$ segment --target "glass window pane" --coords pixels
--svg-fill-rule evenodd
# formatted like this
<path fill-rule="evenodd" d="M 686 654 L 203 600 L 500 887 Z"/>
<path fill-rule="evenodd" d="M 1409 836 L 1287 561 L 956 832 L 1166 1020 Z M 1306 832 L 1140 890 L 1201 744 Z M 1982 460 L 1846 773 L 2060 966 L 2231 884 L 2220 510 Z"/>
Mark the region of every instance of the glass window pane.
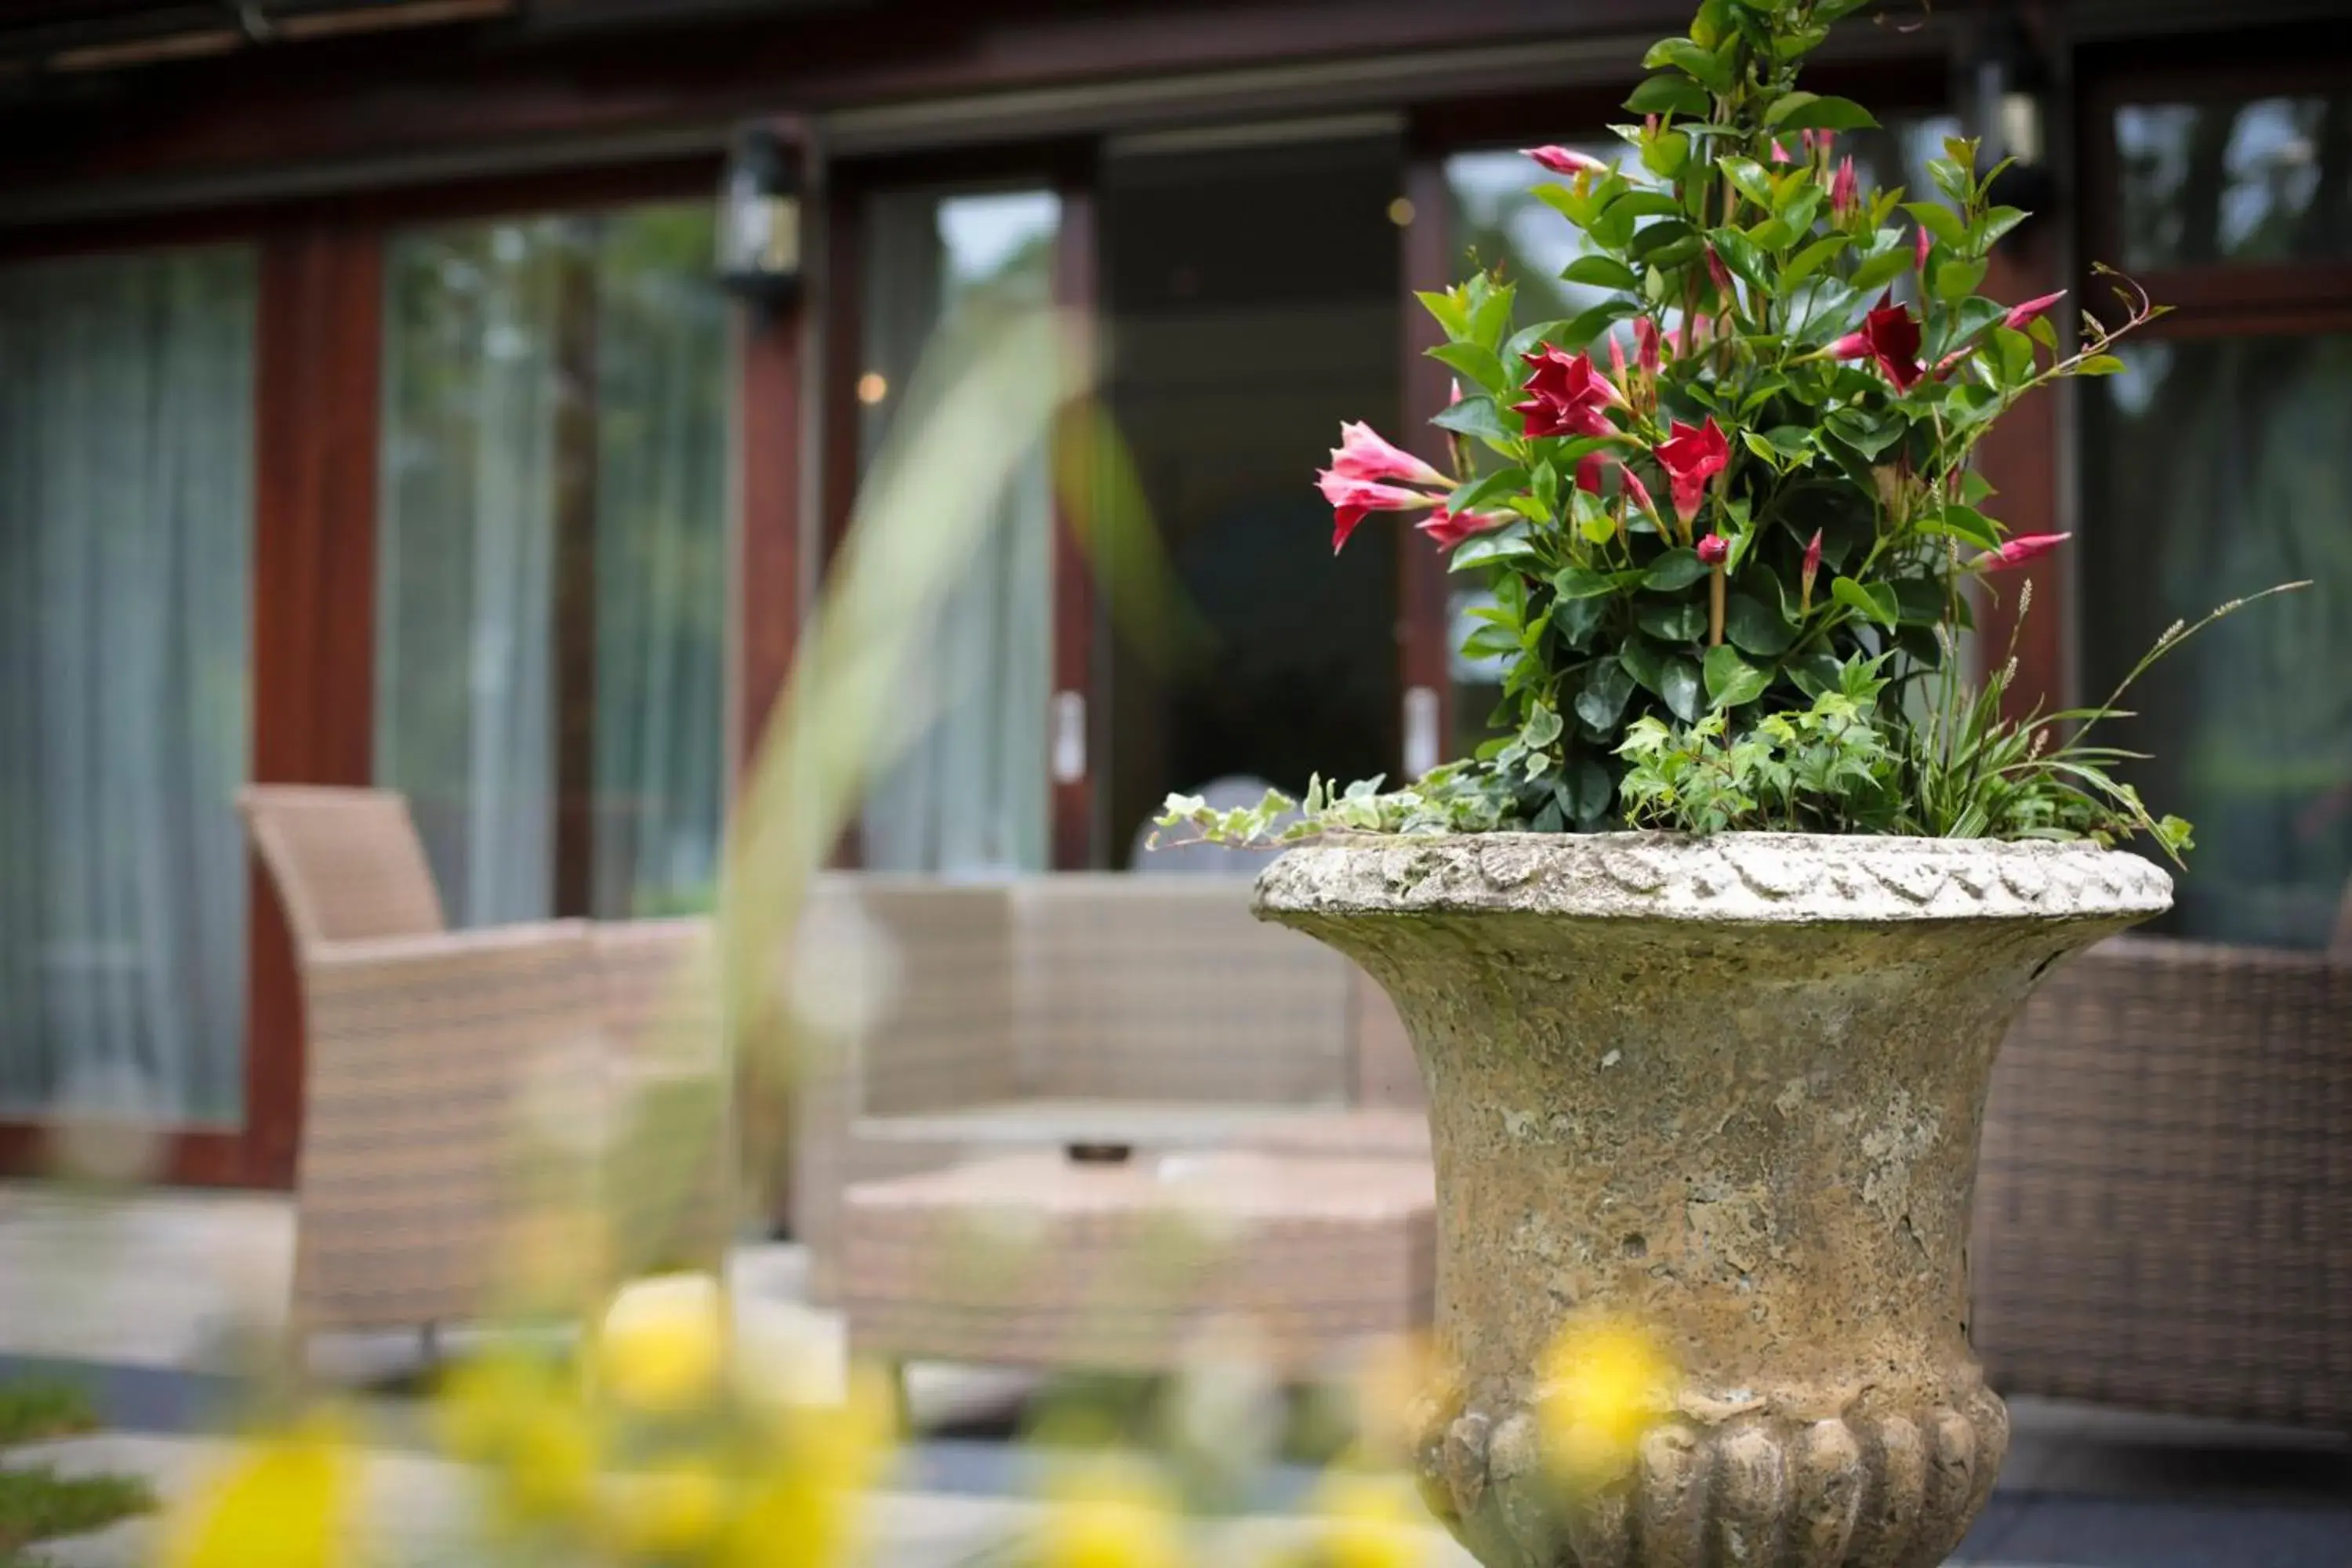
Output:
<path fill-rule="evenodd" d="M 2180 934 L 2240 942 L 2308 947 L 2323 946 L 2352 866 L 2352 691 L 2341 676 L 2352 664 L 2352 335 L 2146 342 L 2126 348 L 2125 372 L 2084 385 L 2085 613 L 2083 664 L 2091 696 L 2103 696 L 2169 623 L 2199 618 L 2219 601 L 2291 579 L 2312 578 L 2315 588 L 2262 603 L 2210 628 L 2159 662 L 2123 703 L 2141 716 L 2116 723 L 2108 740 L 2155 756 L 2131 774 L 2152 808 L 2189 817 L 2198 837 L 2170 924 Z"/>
<path fill-rule="evenodd" d="M 1043 868 L 1048 858 L 1046 719 L 1052 676 L 1052 497 L 1046 453 L 1042 445 L 1017 471 L 991 528 L 945 606 L 918 666 L 938 685 L 906 696 L 908 710 L 925 717 L 924 729 L 869 796 L 863 825 L 864 864 L 875 869 L 971 872 Z M 992 312 L 1049 303 L 1060 204 L 1049 190 L 1003 190 L 966 194 L 889 193 L 876 197 L 867 214 L 861 399 L 863 458 L 871 460 L 902 406 L 928 352 L 954 334 L 973 330 Z"/>
<path fill-rule="evenodd" d="M 2117 110 L 2113 128 L 2121 180 L 2123 266 L 2158 268 L 2332 258 L 2352 253 L 2352 95 L 2330 97 L 2268 97 L 2252 100 L 2135 104 Z"/>
<path fill-rule="evenodd" d="M 0 272 L 0 1112 L 92 1109 L 234 1124 L 242 1110 L 247 859 L 233 797 L 247 775 L 256 264 L 243 248 L 74 260 Z"/>
<path fill-rule="evenodd" d="M 567 788 L 588 793 L 593 840 L 584 912 L 606 917 L 707 907 L 712 900 L 721 797 L 726 452 L 730 404 L 726 304 L 709 279 L 710 211 L 698 205 L 496 222 L 401 234 L 387 246 L 385 374 L 381 478 L 375 777 L 409 794 L 451 920 L 473 925 L 543 917 L 555 909 L 557 797 Z M 559 779 L 557 739 L 567 702 L 592 729 L 587 777 Z M 566 690 L 558 651 L 585 617 L 593 634 L 590 689 Z M 593 593 L 578 604 L 558 599 L 564 551 L 592 552 Z"/>

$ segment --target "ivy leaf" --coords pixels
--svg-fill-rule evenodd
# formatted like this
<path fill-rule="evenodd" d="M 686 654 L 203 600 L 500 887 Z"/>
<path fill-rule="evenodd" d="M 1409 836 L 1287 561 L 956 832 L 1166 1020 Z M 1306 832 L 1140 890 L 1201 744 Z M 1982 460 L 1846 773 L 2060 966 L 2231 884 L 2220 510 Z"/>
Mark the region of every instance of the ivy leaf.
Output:
<path fill-rule="evenodd" d="M 1603 658 L 1595 663 L 1573 705 L 1579 720 L 1594 731 L 1605 733 L 1612 731 L 1633 689 L 1633 679 L 1619 660 Z"/>
<path fill-rule="evenodd" d="M 1779 611 L 1743 593 L 1730 595 L 1727 601 L 1725 632 L 1727 641 L 1748 653 L 1766 658 L 1777 657 L 1787 649 L 1794 637 L 1794 629 L 1786 623 Z"/>
<path fill-rule="evenodd" d="M 1769 686 L 1770 675 L 1748 663 L 1735 648 L 1726 643 L 1708 649 L 1704 667 L 1704 680 L 1712 708 L 1735 708 L 1757 699 Z"/>
<path fill-rule="evenodd" d="M 1570 816 L 1580 827 L 1591 827 L 1599 822 L 1608 809 L 1614 790 L 1607 772 L 1590 757 L 1581 757 L 1566 770 L 1563 779 L 1555 785 L 1555 797 L 1562 799 Z"/>
<path fill-rule="evenodd" d="M 1520 731 L 1519 739 L 1532 751 L 1548 747 L 1559 739 L 1564 730 L 1564 722 L 1559 713 L 1553 709 L 1538 706 L 1533 710 Z"/>
<path fill-rule="evenodd" d="M 1899 618 L 1899 605 L 1894 590 L 1883 582 L 1866 586 L 1841 574 L 1832 582 L 1832 597 L 1869 619 L 1890 628 L 1897 625 Z"/>
<path fill-rule="evenodd" d="M 1672 593 L 1686 587 L 1705 574 L 1706 569 L 1699 561 L 1693 548 L 1678 547 L 1662 554 L 1649 565 L 1643 576 L 1642 586 L 1651 592 Z"/>
<path fill-rule="evenodd" d="M 1685 723 L 1695 722 L 1700 710 L 1701 668 L 1692 660 L 1680 655 L 1670 655 L 1664 659 L 1661 674 L 1661 695 L 1671 711 Z"/>

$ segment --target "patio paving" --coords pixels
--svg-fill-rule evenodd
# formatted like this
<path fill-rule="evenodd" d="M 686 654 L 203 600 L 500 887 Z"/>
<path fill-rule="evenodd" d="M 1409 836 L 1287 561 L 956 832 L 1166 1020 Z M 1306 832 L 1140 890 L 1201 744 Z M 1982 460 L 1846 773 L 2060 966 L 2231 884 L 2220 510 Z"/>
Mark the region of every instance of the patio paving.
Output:
<path fill-rule="evenodd" d="M 32 1450 L 67 1468 L 130 1469 L 151 1475 L 168 1498 L 222 1450 L 217 1432 L 235 1408 L 244 1356 L 281 1321 L 292 1236 L 288 1205 L 268 1195 L 149 1193 L 109 1196 L 0 1183 L 0 1378 L 37 1369 L 87 1383 L 112 1431 Z M 2342 1568 L 2352 1563 L 2352 1447 L 2342 1436 L 2139 1415 L 2021 1399 L 2012 1402 L 2016 1436 L 1999 1492 L 1956 1562 L 1983 1568 Z M 1002 1440 L 1033 1381 L 1015 1373 L 918 1366 L 909 1394 L 921 1431 L 872 1512 L 878 1568 L 942 1568 L 983 1555 L 1029 1518 L 1021 1456 Z M 382 1421 L 381 1443 L 368 1450 L 366 1529 L 382 1562 L 401 1567 L 473 1562 L 463 1472 L 424 1451 L 413 1401 L 364 1399 Z M 782 1314 L 796 1332 L 838 1363 L 839 1320 L 802 1305 L 804 1257 L 790 1245 L 740 1247 L 732 1264 L 736 1300 L 772 1325 Z M 422 1365 L 415 1336 L 333 1336 L 313 1348 L 311 1366 L 322 1378 L 357 1392 L 399 1384 Z M 43 1551 L 59 1565 L 122 1568 L 142 1562 L 152 1522 L 131 1521 Z M 1305 1471 L 1269 1476 L 1263 1505 L 1285 1510 L 1306 1488 Z M 1465 1568 L 1469 1560 L 1433 1530 L 1430 1563 Z M 1234 1526 L 1246 1534 L 1296 1530 L 1296 1521 L 1266 1516 Z"/>

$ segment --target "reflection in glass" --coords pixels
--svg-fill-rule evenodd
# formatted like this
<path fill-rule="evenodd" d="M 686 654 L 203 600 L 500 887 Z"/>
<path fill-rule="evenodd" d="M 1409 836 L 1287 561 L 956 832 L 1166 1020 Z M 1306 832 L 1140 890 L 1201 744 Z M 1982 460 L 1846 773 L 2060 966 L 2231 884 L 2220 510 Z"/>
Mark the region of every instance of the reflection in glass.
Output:
<path fill-rule="evenodd" d="M 2292 579 L 2314 579 L 2315 588 L 2267 601 L 2210 628 L 2159 663 L 2126 702 L 2141 716 L 2117 723 L 2106 739 L 2156 756 L 2130 774 L 2153 807 L 2189 817 L 2198 840 L 2170 921 L 2180 934 L 2239 942 L 2311 947 L 2323 945 L 2352 865 L 2352 690 L 2341 675 L 2352 663 L 2352 335 L 2158 342 L 2127 347 L 2124 373 L 2085 384 L 2084 668 L 2088 697 L 2102 697 L 2171 621 L 2198 618 L 2219 601 Z"/>
<path fill-rule="evenodd" d="M 685 205 L 505 221 L 401 234 L 388 244 L 381 479 L 375 777 L 409 795 L 451 920 L 464 925 L 537 919 L 554 911 L 562 876 L 584 889 L 574 911 L 609 917 L 706 908 L 713 899 L 721 793 L 727 426 L 730 406 L 726 304 L 709 280 L 710 211 Z M 585 795 L 592 837 L 586 870 L 556 866 L 558 802 Z M 560 778 L 559 735 L 567 720 L 591 728 L 587 777 Z M 559 592 L 571 551 L 591 554 L 590 591 L 571 603 Z M 586 627 L 593 659 L 568 676 L 558 650 Z"/>
<path fill-rule="evenodd" d="M 903 695 L 908 720 L 920 728 L 907 752 L 870 794 L 863 824 L 863 864 L 873 869 L 971 872 L 1041 869 L 1047 861 L 1046 721 L 1052 675 L 1051 480 L 1043 446 L 1019 469 L 977 554 L 945 605 L 917 668 L 929 687 Z M 980 329 L 992 313 L 1050 304 L 1059 200 L 1048 190 L 957 194 L 886 193 L 867 209 L 861 455 L 869 461 L 907 402 L 925 354 L 952 335 Z"/>
<path fill-rule="evenodd" d="M 0 271 L 0 1113 L 80 1110 L 234 1124 L 241 1109 L 248 860 L 233 799 L 248 769 L 255 264 L 242 248 L 75 260 Z"/>
<path fill-rule="evenodd" d="M 2127 105 L 2117 110 L 2113 125 L 2121 181 L 2124 266 L 2155 268 L 2336 257 L 2352 250 L 2352 97 L 2270 97 L 2247 101 Z"/>

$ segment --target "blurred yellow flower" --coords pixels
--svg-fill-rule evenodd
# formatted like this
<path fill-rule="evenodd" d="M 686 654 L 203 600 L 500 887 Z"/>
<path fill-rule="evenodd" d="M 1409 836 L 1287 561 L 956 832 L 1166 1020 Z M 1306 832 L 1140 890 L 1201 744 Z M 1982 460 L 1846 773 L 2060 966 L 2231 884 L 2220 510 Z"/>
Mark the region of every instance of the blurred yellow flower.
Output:
<path fill-rule="evenodd" d="M 719 1282 L 711 1275 L 696 1273 L 659 1276 L 634 1281 L 618 1293 L 607 1310 L 595 1341 L 593 1365 L 599 1387 L 619 1405 L 651 1415 L 680 1414 L 702 1405 L 718 1390 L 727 1355 L 726 1302 Z"/>
<path fill-rule="evenodd" d="M 496 1494 L 505 1511 L 512 1518 L 531 1521 L 563 1520 L 579 1514 L 593 1501 L 602 1454 L 599 1427 L 588 1412 L 575 1405 L 547 1404 L 519 1410 L 499 1472 Z"/>
<path fill-rule="evenodd" d="M 718 1539 L 730 1513 L 730 1487 L 710 1463 L 682 1459 L 611 1479 L 605 1490 L 602 1513 L 611 1544 L 625 1553 L 662 1560 L 677 1559 L 702 1552 Z"/>
<path fill-rule="evenodd" d="M 1426 1556 L 1425 1542 L 1415 1528 L 1428 1520 L 1400 1479 L 1336 1469 L 1326 1476 L 1314 1510 L 1317 1516 L 1313 1561 L 1317 1568 L 1415 1568 Z"/>
<path fill-rule="evenodd" d="M 1181 1568 L 1186 1560 L 1181 1524 L 1164 1491 L 1141 1472 L 1126 1466 L 1097 1465 L 1073 1475 L 1056 1488 L 1038 1528 L 1033 1560 L 1035 1568 Z"/>
<path fill-rule="evenodd" d="M 1621 1474 L 1631 1465 L 1643 1433 L 1672 1405 L 1675 1371 L 1653 1337 L 1634 1323 L 1602 1317 L 1566 1324 L 1541 1363 L 1538 1414 L 1548 1456 L 1563 1480 L 1580 1487 L 1601 1485 Z"/>
<path fill-rule="evenodd" d="M 284 1434 L 263 1438 L 240 1449 L 214 1478 L 200 1485 L 165 1522 L 160 1558 L 163 1568 L 331 1568 L 346 1560 L 348 1512 L 352 1489 L 352 1462 L 331 1423 L 315 1421 Z"/>

